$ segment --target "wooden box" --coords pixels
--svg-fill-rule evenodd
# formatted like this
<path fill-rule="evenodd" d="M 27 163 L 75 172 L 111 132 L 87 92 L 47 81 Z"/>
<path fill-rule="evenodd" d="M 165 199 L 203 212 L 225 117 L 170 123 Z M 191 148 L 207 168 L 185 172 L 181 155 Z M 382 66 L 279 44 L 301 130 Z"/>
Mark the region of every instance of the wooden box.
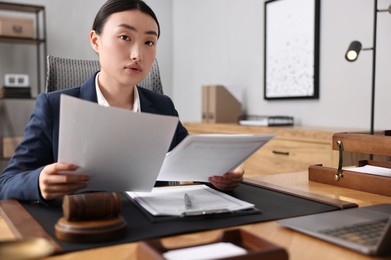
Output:
<path fill-rule="evenodd" d="M 340 155 L 340 159 L 338 168 L 325 167 L 320 164 L 318 165 L 313 165 L 309 167 L 309 180 L 337 186 L 388 196 L 391 196 L 391 176 L 385 175 L 366 173 L 354 169 L 342 169 L 343 161 L 343 151 L 362 153 L 366 153 L 372 155 L 382 155 L 391 156 L 391 137 L 388 130 L 384 135 L 353 134 L 345 133 L 333 134 L 333 149 L 339 151 Z M 357 162 L 356 166 L 361 167 L 368 165 L 391 169 L 391 162 L 380 162 L 369 160 L 362 160 Z"/>
<path fill-rule="evenodd" d="M 225 230 L 216 240 L 211 243 L 196 245 L 195 246 L 199 246 L 222 242 L 229 242 L 244 249 L 248 252 L 242 255 L 220 258 L 222 260 L 256 260 L 260 259 L 277 260 L 287 260 L 289 257 L 287 251 L 283 248 L 259 237 L 240 229 L 234 229 L 232 230 Z M 140 242 L 138 249 L 138 259 L 149 260 L 165 260 L 166 259 L 163 254 L 171 250 L 190 248 L 194 246 L 176 248 L 166 248 L 163 244 L 160 239 L 153 239 Z"/>
<path fill-rule="evenodd" d="M 33 21 L 32 19 L 15 17 L 0 17 L 0 36 L 18 37 L 29 38 L 33 38 Z"/>

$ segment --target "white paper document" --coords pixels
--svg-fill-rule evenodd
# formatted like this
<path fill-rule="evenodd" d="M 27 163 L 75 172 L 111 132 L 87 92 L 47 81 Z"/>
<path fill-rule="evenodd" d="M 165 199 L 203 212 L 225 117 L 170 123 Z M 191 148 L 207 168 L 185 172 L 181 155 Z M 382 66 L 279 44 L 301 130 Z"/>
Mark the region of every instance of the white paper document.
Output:
<path fill-rule="evenodd" d="M 366 165 L 364 166 L 352 168 L 346 168 L 346 170 L 357 172 L 382 176 L 391 177 L 391 169 L 389 168 L 382 167 L 369 165 Z"/>
<path fill-rule="evenodd" d="M 166 156 L 159 174 L 158 180 L 167 181 L 208 181 L 208 177 L 218 175 L 220 176 L 237 167 L 242 163 L 250 156 L 274 137 L 274 135 L 231 134 L 200 134 L 196 135 L 189 135 Z"/>
<path fill-rule="evenodd" d="M 155 216 L 164 215 L 182 216 L 185 215 L 201 215 L 209 213 L 214 213 L 229 212 L 253 208 L 255 205 L 235 198 L 226 194 L 213 189 L 205 185 L 185 185 L 182 186 L 155 187 L 151 192 L 127 192 L 128 195 L 136 201 L 151 214 Z M 185 193 L 191 203 L 191 205 L 187 205 L 187 200 L 185 197 Z"/>
<path fill-rule="evenodd" d="M 170 250 L 164 253 L 163 252 L 164 259 L 171 260 L 182 260 L 184 259 L 189 260 L 203 260 L 218 259 L 232 257 L 242 255 L 244 255 L 248 252 L 244 249 L 234 244 L 227 242 L 219 242 L 215 243 L 198 246 L 190 247 L 179 249 Z"/>
<path fill-rule="evenodd" d="M 151 191 L 154 185 L 163 161 L 171 143 L 178 121 L 178 117 L 165 116 L 143 113 L 135 113 L 129 110 L 101 106 L 95 103 L 68 96 L 62 94 L 61 99 L 58 161 L 75 164 L 80 167 L 77 172 L 81 172 L 91 176 L 87 189 L 100 189 L 114 191 Z"/>

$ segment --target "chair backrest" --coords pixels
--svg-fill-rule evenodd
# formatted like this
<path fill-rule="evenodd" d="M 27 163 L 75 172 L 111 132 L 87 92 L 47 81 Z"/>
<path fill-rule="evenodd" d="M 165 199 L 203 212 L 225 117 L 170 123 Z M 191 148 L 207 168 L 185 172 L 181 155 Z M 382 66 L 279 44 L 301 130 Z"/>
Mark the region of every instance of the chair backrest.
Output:
<path fill-rule="evenodd" d="M 45 91 L 48 92 L 56 90 L 64 89 L 76 86 L 79 86 L 93 74 L 101 68 L 97 60 L 85 60 L 57 57 L 49 55 L 47 58 L 47 74 Z M 153 64 L 150 72 L 144 80 L 140 83 L 138 85 L 144 88 L 163 94 L 163 90 L 161 82 L 160 73 L 157 61 L 156 59 Z"/>

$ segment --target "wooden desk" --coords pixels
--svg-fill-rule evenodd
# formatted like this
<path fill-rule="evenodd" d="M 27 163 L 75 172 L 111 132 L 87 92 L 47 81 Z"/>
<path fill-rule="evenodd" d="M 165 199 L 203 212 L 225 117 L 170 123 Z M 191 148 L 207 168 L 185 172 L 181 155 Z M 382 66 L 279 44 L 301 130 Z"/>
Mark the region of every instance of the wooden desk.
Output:
<path fill-rule="evenodd" d="M 274 221 L 255 224 L 239 226 L 244 229 L 287 249 L 289 254 L 290 259 L 312 259 L 317 258 L 322 259 L 382 259 L 380 258 L 369 258 L 365 256 L 354 252 L 290 230 L 282 227 Z M 360 206 L 367 206 L 382 203 L 391 203 L 391 197 L 384 196 L 357 191 L 308 181 L 308 174 L 305 172 L 287 173 L 262 176 L 252 178 L 252 179 L 306 192 L 309 192 L 356 203 Z M 47 258 L 52 260 L 57 259 L 71 260 L 72 259 L 136 259 L 137 242 L 108 247 L 76 252 Z M 183 245 L 190 245 L 214 240 L 220 234 L 221 230 L 214 230 L 164 238 L 163 242 L 168 246 L 175 247 Z M 0 239 L 9 239 L 12 235 L 5 225 L 3 220 L 0 218 Z"/>

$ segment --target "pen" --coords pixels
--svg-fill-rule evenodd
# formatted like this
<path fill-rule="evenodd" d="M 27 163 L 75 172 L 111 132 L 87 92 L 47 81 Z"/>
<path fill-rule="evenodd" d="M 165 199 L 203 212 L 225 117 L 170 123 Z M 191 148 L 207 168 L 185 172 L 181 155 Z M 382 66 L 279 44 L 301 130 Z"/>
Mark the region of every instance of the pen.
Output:
<path fill-rule="evenodd" d="M 186 209 L 190 209 L 192 207 L 192 203 L 188 194 L 186 192 L 184 195 L 184 199 L 185 207 Z"/>

